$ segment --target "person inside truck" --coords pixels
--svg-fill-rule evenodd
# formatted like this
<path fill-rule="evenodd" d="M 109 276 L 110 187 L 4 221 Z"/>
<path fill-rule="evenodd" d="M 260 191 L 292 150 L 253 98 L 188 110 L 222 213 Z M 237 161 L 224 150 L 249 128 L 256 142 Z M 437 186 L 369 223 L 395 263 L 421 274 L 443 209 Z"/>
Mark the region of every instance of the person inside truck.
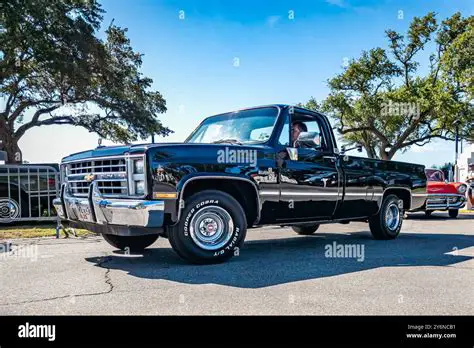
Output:
<path fill-rule="evenodd" d="M 298 143 L 296 141 L 298 138 L 301 132 L 306 132 L 308 131 L 307 127 L 304 123 L 299 121 L 296 121 L 292 123 L 292 142 L 294 145 L 294 147 L 298 147 Z"/>

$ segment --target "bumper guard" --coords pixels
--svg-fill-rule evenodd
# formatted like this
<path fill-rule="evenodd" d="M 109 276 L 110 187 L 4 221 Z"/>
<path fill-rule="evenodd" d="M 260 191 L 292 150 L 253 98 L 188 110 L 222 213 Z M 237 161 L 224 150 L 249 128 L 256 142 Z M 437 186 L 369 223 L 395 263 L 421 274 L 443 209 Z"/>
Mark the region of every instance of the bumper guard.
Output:
<path fill-rule="evenodd" d="M 159 228 L 163 226 L 164 216 L 164 201 L 160 200 L 155 201 L 124 199 L 105 199 L 101 194 L 95 181 L 90 185 L 87 197 L 75 197 L 69 194 L 70 193 L 66 182 L 61 186 L 60 197 L 53 200 L 53 204 L 57 211 L 61 219 L 65 219 L 83 226 L 88 229 L 96 231 L 105 231 L 110 230 L 110 233 L 119 234 L 130 235 L 130 229 L 124 233 L 117 232 L 118 227 L 122 226 L 126 228 L 132 227 L 135 232 L 137 227 L 146 229 L 151 228 Z M 90 226 L 92 225 L 101 225 L 101 228 L 96 228 L 100 226 Z M 108 225 L 115 225 L 108 228 Z"/>

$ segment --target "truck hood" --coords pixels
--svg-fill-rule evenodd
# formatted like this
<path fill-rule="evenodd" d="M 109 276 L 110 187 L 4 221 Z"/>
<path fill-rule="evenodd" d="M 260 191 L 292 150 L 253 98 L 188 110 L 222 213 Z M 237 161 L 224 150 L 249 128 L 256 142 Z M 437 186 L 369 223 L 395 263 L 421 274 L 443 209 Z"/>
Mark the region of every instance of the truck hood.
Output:
<path fill-rule="evenodd" d="M 200 148 L 205 149 L 214 148 L 231 147 L 236 149 L 244 147 L 245 148 L 250 148 L 261 149 L 267 147 L 265 144 L 240 145 L 236 145 L 224 143 L 216 144 L 185 143 L 155 143 L 153 144 L 121 145 L 119 146 L 104 146 L 89 150 L 72 154 L 63 158 L 61 162 L 66 162 L 80 160 L 90 158 L 117 156 L 121 156 L 127 153 L 132 155 L 135 154 L 144 154 L 148 149 L 157 148 L 170 148 L 175 147 L 180 150 L 184 150 L 187 148 L 196 150 Z"/>

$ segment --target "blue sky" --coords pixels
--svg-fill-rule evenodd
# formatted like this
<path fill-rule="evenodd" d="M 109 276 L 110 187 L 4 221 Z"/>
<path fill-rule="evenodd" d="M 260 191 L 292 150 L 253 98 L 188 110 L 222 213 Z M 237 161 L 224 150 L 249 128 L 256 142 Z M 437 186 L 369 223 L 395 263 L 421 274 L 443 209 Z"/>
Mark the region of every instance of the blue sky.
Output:
<path fill-rule="evenodd" d="M 154 80 L 154 88 L 162 93 L 167 102 L 168 112 L 159 118 L 176 133 L 166 138 L 157 138 L 157 142 L 182 141 L 205 116 L 250 106 L 274 103 L 289 103 L 304 102 L 313 96 L 320 100 L 328 94 L 326 81 L 340 71 L 345 60 L 359 56 L 361 52 L 377 46 L 386 47 L 385 30 L 389 28 L 405 33 L 412 16 L 421 16 L 430 11 L 436 11 L 440 20 L 459 10 L 465 16 L 474 14 L 474 2 L 469 0 L 442 1 L 346 0 L 267 1 L 261 0 L 246 1 L 189 0 L 173 1 L 143 0 L 136 1 L 108 0 L 102 2 L 105 13 L 104 28 L 114 19 L 114 24 L 127 28 L 134 49 L 144 54 L 143 73 Z M 53 126 L 31 130 L 20 142 L 24 159 L 33 162 L 57 162 L 67 154 L 88 149 L 97 145 L 98 136 L 77 127 Z M 454 142 L 437 141 L 422 148 L 413 148 L 404 154 L 399 154 L 393 159 L 431 165 L 452 161 L 454 156 Z"/>

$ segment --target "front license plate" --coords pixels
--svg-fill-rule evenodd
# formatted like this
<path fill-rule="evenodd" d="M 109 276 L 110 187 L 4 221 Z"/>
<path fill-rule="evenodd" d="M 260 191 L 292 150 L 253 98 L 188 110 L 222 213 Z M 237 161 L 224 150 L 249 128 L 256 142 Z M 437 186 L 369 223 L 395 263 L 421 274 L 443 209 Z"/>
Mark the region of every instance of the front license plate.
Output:
<path fill-rule="evenodd" d="M 84 221 L 92 221 L 92 214 L 90 208 L 86 206 L 78 206 L 78 214 L 79 220 Z"/>

